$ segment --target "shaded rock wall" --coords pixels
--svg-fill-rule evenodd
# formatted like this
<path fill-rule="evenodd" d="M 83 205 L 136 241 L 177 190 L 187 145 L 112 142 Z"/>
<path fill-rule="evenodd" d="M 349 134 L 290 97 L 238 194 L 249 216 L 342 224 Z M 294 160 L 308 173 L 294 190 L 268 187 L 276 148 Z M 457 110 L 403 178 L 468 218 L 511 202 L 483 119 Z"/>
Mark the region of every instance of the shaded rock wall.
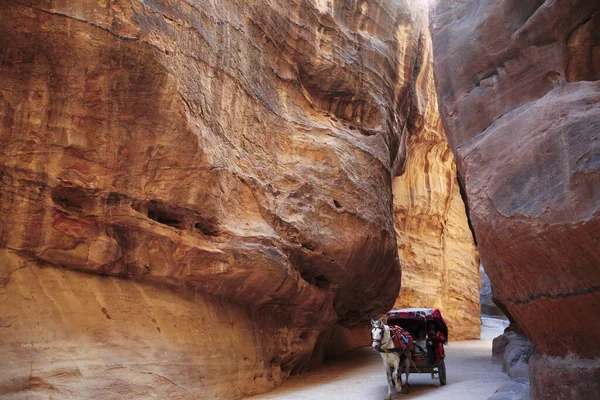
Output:
<path fill-rule="evenodd" d="M 502 310 L 498 307 L 494 301 L 494 291 L 491 285 L 491 283 L 483 267 L 480 264 L 480 273 L 482 280 L 480 294 L 481 314 L 486 315 L 500 317 L 506 317 Z"/>
<path fill-rule="evenodd" d="M 479 338 L 481 324 L 480 320 L 479 293 L 480 282 L 478 254 L 474 244 L 456 175 L 456 166 L 452 152 L 448 144 L 439 114 L 433 74 L 433 54 L 430 35 L 427 29 L 422 35 L 422 51 L 417 62 L 419 68 L 414 90 L 419 95 L 410 98 L 407 107 L 410 111 L 405 131 L 407 151 L 407 157 L 404 173 L 393 180 L 394 206 L 394 222 L 397 235 L 398 250 L 402 266 L 402 288 L 394 308 L 415 307 L 431 307 L 440 308 L 449 326 L 452 341 Z"/>
<path fill-rule="evenodd" d="M 597 393 L 591 382 L 598 370 L 597 364 L 583 359 L 600 357 L 600 343 L 592 333 L 600 323 L 600 163 L 600 81 L 599 58 L 600 5 L 593 1 L 487 1 L 440 1 L 436 3 L 432 25 L 436 78 L 442 116 L 450 143 L 457 157 L 458 170 L 465 184 L 472 221 L 483 263 L 500 300 L 543 356 L 530 364 L 533 392 L 536 399 L 568 399 L 574 393 L 553 374 L 555 362 L 563 377 L 573 374 L 566 382 L 585 377 L 577 389 L 578 398 L 590 398 Z M 572 369 L 565 369 L 561 358 L 567 356 Z M 556 385 L 544 385 L 551 378 Z"/>
<path fill-rule="evenodd" d="M 20 398 L 27 394 L 116 398 L 208 396 L 229 398 L 269 390 L 294 372 L 321 358 L 336 323 L 350 329 L 390 308 L 399 294 L 400 272 L 393 216 L 391 179 L 405 170 L 407 106 L 417 100 L 415 63 L 427 24 L 426 11 L 415 2 L 293 1 L 261 2 L 105 1 L 10 1 L 0 2 L 0 246 L 3 250 L 0 274 L 2 360 L 0 364 L 0 393 Z"/>

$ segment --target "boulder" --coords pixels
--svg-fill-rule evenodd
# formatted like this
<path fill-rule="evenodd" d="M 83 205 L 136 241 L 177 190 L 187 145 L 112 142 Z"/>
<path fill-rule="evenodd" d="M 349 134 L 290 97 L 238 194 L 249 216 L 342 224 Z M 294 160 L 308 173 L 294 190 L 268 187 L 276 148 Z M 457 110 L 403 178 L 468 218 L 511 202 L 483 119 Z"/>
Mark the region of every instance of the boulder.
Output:
<path fill-rule="evenodd" d="M 535 348 L 526 336 L 522 334 L 513 332 L 507 332 L 503 335 L 507 336 L 508 342 L 504 350 L 503 363 L 503 371 L 508 374 L 512 378 L 528 378 L 529 374 L 529 360 L 535 351 Z"/>
<path fill-rule="evenodd" d="M 487 399 L 490 400 L 531 400 L 530 391 L 530 384 L 529 379 L 525 378 L 518 378 L 510 381 L 501 386 L 492 396 Z"/>
<path fill-rule="evenodd" d="M 535 347 L 524 334 L 507 330 L 503 334 L 493 339 L 492 346 L 492 361 L 502 363 L 502 370 L 512 378 L 528 378 L 529 374 L 529 367 L 528 365 L 530 357 L 535 353 Z"/>
<path fill-rule="evenodd" d="M 492 344 L 492 361 L 496 362 L 503 363 L 506 347 L 509 343 L 508 336 L 505 334 L 501 334 L 493 339 Z"/>

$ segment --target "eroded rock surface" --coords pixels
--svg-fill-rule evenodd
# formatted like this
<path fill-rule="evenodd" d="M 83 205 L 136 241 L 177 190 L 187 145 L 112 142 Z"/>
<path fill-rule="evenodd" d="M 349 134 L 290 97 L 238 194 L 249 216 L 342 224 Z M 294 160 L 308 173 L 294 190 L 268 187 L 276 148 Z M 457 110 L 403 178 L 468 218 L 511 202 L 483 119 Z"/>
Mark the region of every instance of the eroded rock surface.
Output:
<path fill-rule="evenodd" d="M 8 250 L 1 250 L 0 257 L 2 286 L 0 297 L 2 306 L 0 338 L 0 395 L 3 399 L 46 398 L 142 399 L 150 396 L 166 399 L 233 398 L 259 393 L 282 382 L 291 370 L 309 359 L 315 341 L 314 328 L 290 324 L 272 317 L 267 310 L 248 313 L 246 306 L 212 298 L 199 292 L 145 284 L 134 280 L 105 277 L 46 265 L 41 267 L 34 261 L 24 260 Z"/>
<path fill-rule="evenodd" d="M 492 359 L 493 361 L 502 363 L 502 370 L 513 379 L 518 378 L 527 378 L 529 375 L 529 370 L 528 363 L 535 350 L 533 345 L 526 336 L 522 333 L 506 330 L 503 334 L 493 339 L 492 348 Z"/>
<path fill-rule="evenodd" d="M 528 378 L 518 378 L 510 381 L 502 385 L 488 400 L 531 400 L 530 389 L 530 382 Z"/>
<path fill-rule="evenodd" d="M 405 107 L 417 93 L 415 82 L 423 34 L 427 31 L 426 10 L 416 2 L 268 2 L 100 1 L 10 1 L 0 2 L 0 177 L 1 308 L 2 312 L 0 382 L 3 394 L 78 397 L 81 392 L 97 397 L 192 396 L 233 397 L 270 390 L 290 374 L 321 358 L 336 323 L 348 329 L 391 308 L 398 293 L 400 272 L 393 220 L 391 178 L 403 172 L 407 155 L 402 128 L 409 114 Z"/>
<path fill-rule="evenodd" d="M 404 173 L 393 180 L 394 201 L 394 221 L 397 234 L 398 251 L 402 265 L 402 288 L 394 308 L 417 307 L 431 307 L 440 309 L 449 327 L 451 340 L 462 340 L 479 338 L 481 326 L 480 319 L 479 292 L 480 282 L 478 254 L 474 244 L 456 175 L 456 166 L 453 154 L 448 144 L 439 114 L 434 82 L 431 38 L 428 32 L 424 37 L 416 91 L 419 95 L 409 99 L 410 117 L 405 128 L 407 155 Z"/>
<path fill-rule="evenodd" d="M 432 26 L 437 85 L 443 119 L 450 143 L 457 157 L 458 170 L 466 189 L 471 217 L 483 263 L 501 302 L 544 356 L 534 367 L 530 364 L 534 399 L 572 399 L 568 386 L 539 384 L 551 380 L 561 382 L 553 373 L 555 362 L 563 377 L 571 374 L 584 379 L 579 388 L 587 388 L 598 371 L 595 363 L 582 360 L 600 357 L 600 343 L 591 332 L 600 324 L 600 183 L 600 75 L 598 58 L 600 3 L 592 1 L 467 1 L 437 1 Z M 577 368 L 571 370 L 563 368 L 560 360 L 567 355 Z M 579 398 L 591 398 L 592 392 L 578 389 Z"/>
<path fill-rule="evenodd" d="M 575 356 L 565 358 L 559 357 L 554 357 L 536 354 L 530 360 L 530 375 L 536 378 L 531 380 L 531 393 L 533 399 L 558 399 L 562 400 L 575 399 L 586 399 L 595 400 L 600 392 L 600 361 L 598 358 L 594 359 L 585 359 Z"/>

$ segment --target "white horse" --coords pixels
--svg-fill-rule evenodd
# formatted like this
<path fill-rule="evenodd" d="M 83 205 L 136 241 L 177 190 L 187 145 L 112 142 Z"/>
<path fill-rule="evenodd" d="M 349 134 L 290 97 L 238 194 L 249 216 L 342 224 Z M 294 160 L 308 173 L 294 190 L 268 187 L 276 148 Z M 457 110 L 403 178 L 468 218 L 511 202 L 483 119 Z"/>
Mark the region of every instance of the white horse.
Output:
<path fill-rule="evenodd" d="M 412 351 L 406 351 L 400 348 L 396 348 L 394 344 L 390 327 L 384 324 L 380 321 L 372 321 L 371 338 L 372 336 L 372 347 L 380 353 L 386 370 L 388 385 L 388 393 L 385 399 L 388 400 L 392 398 L 392 382 L 393 382 L 397 392 L 408 393 L 408 383 L 410 362 L 412 355 Z M 406 376 L 406 381 L 403 385 L 401 365 L 404 361 L 404 369 Z"/>

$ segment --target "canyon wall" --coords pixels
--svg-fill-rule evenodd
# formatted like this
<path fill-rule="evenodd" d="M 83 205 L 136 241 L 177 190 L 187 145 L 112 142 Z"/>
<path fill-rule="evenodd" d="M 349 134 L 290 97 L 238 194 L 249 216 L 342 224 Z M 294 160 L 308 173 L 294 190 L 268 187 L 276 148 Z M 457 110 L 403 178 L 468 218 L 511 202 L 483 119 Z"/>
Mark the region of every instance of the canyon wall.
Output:
<path fill-rule="evenodd" d="M 0 394 L 8 398 L 39 397 L 148 398 L 233 398 L 268 391 L 293 373 L 321 359 L 336 325 L 349 330 L 391 308 L 399 292 L 400 268 L 393 215 L 392 178 L 406 170 L 408 105 L 417 102 L 422 86 L 415 83 L 424 32 L 428 30 L 426 9 L 417 2 L 362 1 L 188 2 L 175 0 L 145 1 L 8 0 L 0 2 L 0 292 Z M 451 194 L 458 191 L 445 171 Z"/>
<path fill-rule="evenodd" d="M 458 170 L 465 186 L 470 214 L 482 260 L 499 300 L 534 343 L 539 354 L 530 360 L 533 399 L 593 399 L 600 391 L 600 343 L 595 332 L 600 324 L 600 100 L 600 3 L 593 1 L 544 1 L 440 0 L 435 3 L 431 27 L 433 37 L 436 81 L 441 114 L 451 146 L 457 158 Z"/>
<path fill-rule="evenodd" d="M 394 207 L 394 223 L 397 234 L 398 250 L 402 266 L 402 286 L 394 308 L 417 307 L 432 307 L 440 309 L 449 327 L 451 340 L 478 339 L 480 334 L 480 312 L 479 289 L 481 284 L 478 255 L 469 226 L 457 179 L 455 160 L 446 138 L 439 114 L 433 74 L 433 51 L 429 32 L 425 32 L 422 38 L 422 52 L 418 61 L 419 68 L 415 83 L 419 95 L 411 98 L 407 107 L 410 111 L 405 131 L 407 151 L 407 157 L 404 174 L 393 179 Z"/>

